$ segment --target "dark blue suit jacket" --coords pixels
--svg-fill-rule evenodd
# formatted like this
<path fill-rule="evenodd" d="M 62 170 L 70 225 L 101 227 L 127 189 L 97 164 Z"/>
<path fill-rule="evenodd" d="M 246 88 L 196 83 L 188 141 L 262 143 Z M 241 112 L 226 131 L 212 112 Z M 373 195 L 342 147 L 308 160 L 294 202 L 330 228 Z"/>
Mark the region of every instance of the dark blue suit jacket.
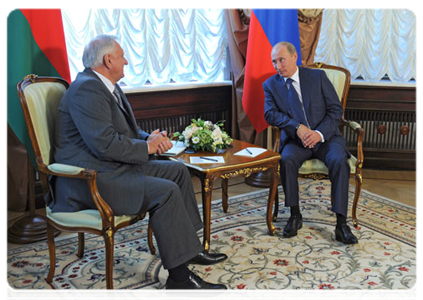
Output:
<path fill-rule="evenodd" d="M 334 87 L 327 77 L 325 72 L 322 70 L 299 67 L 299 74 L 302 97 L 307 118 L 312 130 L 319 130 L 323 135 L 326 142 L 334 136 L 339 136 L 340 132 L 338 127 L 343 115 L 343 109 Z M 294 117 L 288 96 L 288 92 L 284 78 L 277 74 L 266 80 L 263 84 L 263 88 L 265 96 L 265 118 L 269 125 L 276 126 L 281 129 L 281 144 L 280 149 L 281 151 L 288 140 L 297 138 L 296 133 L 296 128 L 299 123 Z M 315 147 L 316 150 L 321 143 L 318 143 Z"/>

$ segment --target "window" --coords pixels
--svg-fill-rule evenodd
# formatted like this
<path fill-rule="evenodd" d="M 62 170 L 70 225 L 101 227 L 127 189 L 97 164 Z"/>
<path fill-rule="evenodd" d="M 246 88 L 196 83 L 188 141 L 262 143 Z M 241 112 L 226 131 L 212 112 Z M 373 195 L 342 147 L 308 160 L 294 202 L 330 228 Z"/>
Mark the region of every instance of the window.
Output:
<path fill-rule="evenodd" d="M 396 83 L 407 83 L 416 79 L 416 17 L 410 10 L 388 9 L 373 10 L 369 9 L 352 10 L 344 9 L 328 9 L 323 11 L 323 18 L 320 36 L 315 55 L 315 61 L 346 67 L 351 73 L 352 80 L 360 80 L 368 82 L 390 81 Z"/>
<path fill-rule="evenodd" d="M 133 87 L 148 84 L 163 84 L 173 82 L 182 83 L 195 81 L 206 82 L 222 81 L 226 79 L 227 44 L 224 9 L 117 9 L 113 10 L 101 9 L 86 10 L 80 8 L 72 10 L 66 9 L 62 10 L 63 21 L 71 75 L 73 80 L 77 73 L 83 70 L 82 55 L 85 44 L 99 34 L 109 34 L 118 36 L 126 57 L 129 63 L 125 70 L 125 76 L 121 81 L 124 85 Z"/>

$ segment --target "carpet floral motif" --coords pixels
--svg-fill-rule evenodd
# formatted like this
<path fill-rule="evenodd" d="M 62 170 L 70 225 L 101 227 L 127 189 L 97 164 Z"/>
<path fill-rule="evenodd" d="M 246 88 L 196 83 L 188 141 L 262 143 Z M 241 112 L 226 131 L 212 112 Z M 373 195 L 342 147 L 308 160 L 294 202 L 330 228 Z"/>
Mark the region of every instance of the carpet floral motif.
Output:
<path fill-rule="evenodd" d="M 289 212 L 283 205 L 283 191 L 279 190 L 280 203 L 278 218 L 274 224 L 277 229 L 275 236 L 269 236 L 265 220 L 267 197 L 267 190 L 260 191 L 229 198 L 229 213 L 223 213 L 220 201 L 212 203 L 211 252 L 225 252 L 229 258 L 225 262 L 210 266 L 191 265 L 192 270 L 208 281 L 223 283 L 231 289 L 305 289 L 309 290 L 326 289 L 408 289 L 416 283 L 416 248 L 415 209 L 365 191 L 361 193 L 357 214 L 360 227 L 351 229 L 360 241 L 358 245 L 345 245 L 335 240 L 334 235 L 335 216 L 330 210 L 330 183 L 326 181 L 306 181 L 300 183 L 301 210 L 305 224 L 297 236 L 289 239 L 283 238 L 281 232 L 289 216 Z M 48 273 L 49 261 L 47 243 L 42 242 L 10 249 L 8 253 L 8 282 L 14 289 L 105 289 L 104 262 L 104 252 L 102 238 L 87 234 L 85 256 L 81 259 L 76 258 L 77 237 L 70 236 L 56 241 L 56 273 L 51 286 L 44 281 Z M 114 287 L 121 289 L 135 289 L 144 288 L 163 289 L 167 276 L 167 271 L 163 269 L 159 255 L 154 256 L 149 253 L 146 239 L 147 219 L 116 233 L 114 271 Z M 354 187 L 350 187 L 350 203 L 354 194 Z"/>

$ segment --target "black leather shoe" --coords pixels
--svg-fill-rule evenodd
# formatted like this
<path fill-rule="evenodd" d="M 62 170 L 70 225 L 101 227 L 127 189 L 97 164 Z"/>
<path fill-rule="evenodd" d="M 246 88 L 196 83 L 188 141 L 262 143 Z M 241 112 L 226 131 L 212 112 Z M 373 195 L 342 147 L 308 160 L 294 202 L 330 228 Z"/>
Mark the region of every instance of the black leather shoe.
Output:
<path fill-rule="evenodd" d="M 302 220 L 302 215 L 300 214 L 298 215 L 294 215 L 290 217 L 284 229 L 283 233 L 283 237 L 289 238 L 297 235 L 297 231 L 302 228 L 303 221 Z"/>
<path fill-rule="evenodd" d="M 355 236 L 351 231 L 349 226 L 347 224 L 343 224 L 339 226 L 336 226 L 335 232 L 335 236 L 336 240 L 345 244 L 357 244 L 358 242 L 357 238 Z"/>
<path fill-rule="evenodd" d="M 169 276 L 166 282 L 166 289 L 227 289 L 226 285 L 220 284 L 215 284 L 209 283 L 203 280 L 198 276 L 191 272 L 190 273 L 189 277 L 186 281 L 182 282 L 176 282 L 172 280 Z"/>
<path fill-rule="evenodd" d="M 188 260 L 188 264 L 189 264 L 210 265 L 219 263 L 227 259 L 228 258 L 226 254 L 218 253 L 214 254 L 208 253 L 204 251 L 200 253 L 195 257 L 189 261 Z"/>

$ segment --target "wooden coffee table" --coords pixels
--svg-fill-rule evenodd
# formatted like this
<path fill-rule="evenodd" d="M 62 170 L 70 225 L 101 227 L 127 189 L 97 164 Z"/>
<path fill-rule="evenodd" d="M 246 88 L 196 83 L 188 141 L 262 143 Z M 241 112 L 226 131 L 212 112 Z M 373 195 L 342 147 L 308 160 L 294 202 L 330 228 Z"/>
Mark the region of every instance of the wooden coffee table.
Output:
<path fill-rule="evenodd" d="M 209 251 L 210 247 L 210 232 L 211 210 L 211 204 L 213 185 L 214 180 L 218 178 L 222 178 L 222 205 L 225 213 L 228 209 L 228 198 L 227 194 L 228 184 L 228 179 L 232 177 L 241 176 L 247 177 L 254 173 L 271 170 L 271 182 L 267 207 L 266 220 L 270 235 L 274 235 L 275 229 L 272 220 L 272 211 L 279 181 L 279 164 L 280 154 L 269 150 L 255 157 L 238 156 L 234 154 L 248 147 L 254 147 L 259 148 L 258 146 L 234 139 L 232 147 L 222 150 L 217 153 L 205 152 L 200 151 L 192 154 L 182 153 L 177 156 L 168 159 L 179 161 L 185 164 L 195 176 L 200 178 L 202 190 L 203 214 L 204 231 L 203 242 L 205 251 Z M 225 163 L 194 164 L 190 164 L 190 158 L 194 156 L 223 156 Z"/>

